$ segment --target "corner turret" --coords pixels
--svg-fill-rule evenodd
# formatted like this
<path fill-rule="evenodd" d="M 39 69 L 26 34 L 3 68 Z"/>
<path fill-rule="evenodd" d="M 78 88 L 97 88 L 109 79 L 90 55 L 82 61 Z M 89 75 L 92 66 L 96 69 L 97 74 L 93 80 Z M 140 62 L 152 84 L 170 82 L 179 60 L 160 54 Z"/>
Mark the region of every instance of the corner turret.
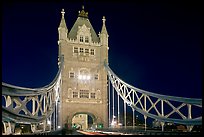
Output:
<path fill-rule="evenodd" d="M 108 46 L 108 37 L 109 37 L 106 27 L 105 22 L 106 20 L 104 15 L 102 20 L 103 22 L 101 33 L 99 34 L 100 40 L 102 46 Z"/>
<path fill-rule="evenodd" d="M 67 40 L 68 29 L 67 28 L 64 16 L 65 13 L 63 8 L 61 12 L 62 14 L 62 16 L 60 24 L 58 28 L 59 38 L 59 40 Z"/>

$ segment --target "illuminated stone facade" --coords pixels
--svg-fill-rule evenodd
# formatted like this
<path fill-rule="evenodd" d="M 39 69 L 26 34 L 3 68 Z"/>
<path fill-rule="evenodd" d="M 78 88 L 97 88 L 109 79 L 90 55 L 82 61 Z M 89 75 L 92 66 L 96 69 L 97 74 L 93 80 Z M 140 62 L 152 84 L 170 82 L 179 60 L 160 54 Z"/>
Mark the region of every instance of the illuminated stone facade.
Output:
<path fill-rule="evenodd" d="M 62 127 L 65 123 L 72 124 L 72 118 L 77 114 L 83 113 L 84 114 L 89 114 L 93 119 L 93 123 L 96 124 L 102 123 L 106 128 L 108 125 L 108 101 L 107 78 L 107 74 L 104 67 L 104 61 L 108 62 L 108 35 L 105 24 L 105 17 L 103 17 L 102 22 L 102 29 L 98 36 L 92 26 L 88 18 L 88 13 L 82 9 L 79 13 L 78 17 L 76 21 L 70 31 L 67 28 L 64 15 L 66 13 L 62 9 L 62 18 L 58 29 L 59 35 L 59 42 L 58 40 L 59 48 L 59 55 L 64 55 L 64 67 L 62 71 L 62 78 L 61 109 Z"/>

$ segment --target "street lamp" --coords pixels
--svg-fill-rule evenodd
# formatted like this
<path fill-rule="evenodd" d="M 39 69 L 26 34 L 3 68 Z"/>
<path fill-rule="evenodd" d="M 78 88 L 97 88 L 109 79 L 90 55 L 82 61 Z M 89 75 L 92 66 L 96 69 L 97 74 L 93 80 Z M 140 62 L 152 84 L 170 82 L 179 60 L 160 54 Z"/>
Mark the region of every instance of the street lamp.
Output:
<path fill-rule="evenodd" d="M 112 118 L 111 126 L 115 127 L 116 123 L 117 123 L 115 119 L 117 117 L 113 115 L 113 120 Z"/>
<path fill-rule="evenodd" d="M 138 120 L 138 115 L 136 115 L 136 127 L 137 125 L 138 121 L 137 118 Z"/>

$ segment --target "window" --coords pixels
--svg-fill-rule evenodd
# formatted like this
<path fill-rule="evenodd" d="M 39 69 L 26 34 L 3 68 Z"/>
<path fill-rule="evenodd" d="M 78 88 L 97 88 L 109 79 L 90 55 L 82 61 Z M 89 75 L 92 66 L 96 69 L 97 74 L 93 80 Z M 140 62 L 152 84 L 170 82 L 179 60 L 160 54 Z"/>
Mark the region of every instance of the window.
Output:
<path fill-rule="evenodd" d="M 74 47 L 74 53 L 78 53 L 78 47 Z"/>
<path fill-rule="evenodd" d="M 73 92 L 73 98 L 78 98 L 78 92 Z"/>
<path fill-rule="evenodd" d="M 91 49 L 90 52 L 91 56 L 92 55 L 96 54 L 94 53 L 94 49 Z"/>
<path fill-rule="evenodd" d="M 98 80 L 99 78 L 99 74 L 95 74 L 94 77 L 95 80 Z"/>
<path fill-rule="evenodd" d="M 80 48 L 80 53 L 83 53 L 84 51 L 84 49 L 82 48 Z"/>
<path fill-rule="evenodd" d="M 89 49 L 85 49 L 85 54 L 89 54 Z"/>
<path fill-rule="evenodd" d="M 89 92 L 89 90 L 80 90 L 80 92 Z"/>
<path fill-rule="evenodd" d="M 74 78 L 75 77 L 75 73 L 73 72 L 69 72 L 69 78 Z"/>
<path fill-rule="evenodd" d="M 80 35 L 80 42 L 83 42 L 83 37 L 84 36 Z"/>
<path fill-rule="evenodd" d="M 91 98 L 94 98 L 95 100 L 95 93 L 91 93 Z"/>
<path fill-rule="evenodd" d="M 80 98 L 89 98 L 89 90 L 80 90 Z"/>
<path fill-rule="evenodd" d="M 89 37 L 87 35 L 85 38 L 85 43 L 88 43 L 89 41 Z"/>
<path fill-rule="evenodd" d="M 79 72 L 78 79 L 84 81 L 90 80 L 91 78 L 91 76 L 88 69 L 87 68 L 83 68 L 79 70 Z"/>
<path fill-rule="evenodd" d="M 80 92 L 80 98 L 89 98 L 89 93 L 87 92 Z"/>

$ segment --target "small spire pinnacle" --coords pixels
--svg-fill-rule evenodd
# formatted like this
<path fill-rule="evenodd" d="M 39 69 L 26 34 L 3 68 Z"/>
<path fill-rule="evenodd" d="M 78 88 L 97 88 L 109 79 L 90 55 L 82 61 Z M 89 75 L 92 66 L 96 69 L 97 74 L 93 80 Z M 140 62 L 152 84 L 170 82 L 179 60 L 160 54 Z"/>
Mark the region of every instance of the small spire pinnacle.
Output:
<path fill-rule="evenodd" d="M 103 20 L 102 18 L 103 24 L 105 24 L 106 18 L 105 20 L 105 16 L 103 16 Z"/>
<path fill-rule="evenodd" d="M 61 12 L 62 14 L 63 19 L 64 17 L 64 15 L 65 13 L 63 8 Z"/>
<path fill-rule="evenodd" d="M 60 24 L 60 27 L 64 28 L 68 28 L 66 26 L 66 24 L 64 16 L 65 12 L 63 8 L 61 12 L 62 16 Z"/>
<path fill-rule="evenodd" d="M 84 10 L 84 5 L 82 5 L 82 10 Z"/>
<path fill-rule="evenodd" d="M 108 34 L 106 28 L 106 27 L 105 23 L 106 19 L 104 15 L 102 19 L 103 23 L 101 33 L 102 34 Z"/>

